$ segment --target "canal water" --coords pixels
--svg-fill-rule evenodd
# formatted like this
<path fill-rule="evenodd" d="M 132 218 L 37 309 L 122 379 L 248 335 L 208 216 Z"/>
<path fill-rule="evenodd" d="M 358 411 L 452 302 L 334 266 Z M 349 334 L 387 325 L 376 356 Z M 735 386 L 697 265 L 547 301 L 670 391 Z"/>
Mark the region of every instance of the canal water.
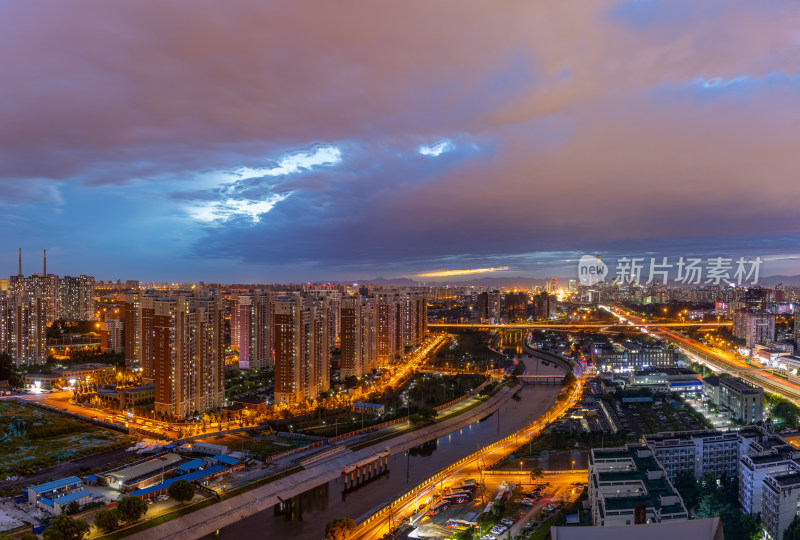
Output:
<path fill-rule="evenodd" d="M 549 407 L 560 389 L 560 385 L 521 385 L 519 400 L 510 400 L 495 413 L 455 432 L 431 441 L 407 454 L 399 454 L 389 457 L 389 472 L 360 487 L 345 494 L 343 478 L 339 478 L 317 487 L 223 529 L 209 538 L 240 540 L 247 538 L 267 538 L 299 540 L 318 540 L 324 538 L 324 526 L 330 520 L 337 517 L 347 517 L 357 520 L 373 512 L 444 467 L 474 452 L 481 447 L 488 445 L 521 428 L 539 416 Z M 538 372 L 545 375 L 544 370 L 559 373 L 552 368 L 540 366 Z M 384 447 L 378 444 L 375 451 Z M 385 443 L 391 446 L 391 439 Z"/>

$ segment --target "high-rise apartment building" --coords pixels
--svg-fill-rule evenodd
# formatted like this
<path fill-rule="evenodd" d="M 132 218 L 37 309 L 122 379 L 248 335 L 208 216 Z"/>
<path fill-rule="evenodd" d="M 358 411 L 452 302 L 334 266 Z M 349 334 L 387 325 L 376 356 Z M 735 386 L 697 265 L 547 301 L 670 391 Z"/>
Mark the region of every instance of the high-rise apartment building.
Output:
<path fill-rule="evenodd" d="M 275 383 L 275 403 L 295 403 L 307 399 L 313 399 L 330 388 L 330 352 L 328 332 L 330 311 L 327 301 L 323 298 L 316 298 L 298 293 L 293 293 L 288 295 L 278 296 L 270 303 L 271 313 L 272 340 L 274 349 Z"/>
<path fill-rule="evenodd" d="M 734 312 L 733 323 L 733 332 L 734 336 L 745 340 L 747 348 L 752 348 L 758 344 L 764 345 L 775 341 L 775 314 L 761 310 L 755 310 L 741 309 Z"/>
<path fill-rule="evenodd" d="M 484 321 L 489 322 L 500 323 L 501 293 L 497 290 L 482 293 L 478 294 L 477 306 L 479 317 Z"/>
<path fill-rule="evenodd" d="M 124 349 L 123 330 L 123 321 L 119 319 L 108 319 L 100 323 L 101 350 L 117 353 L 121 353 Z"/>
<path fill-rule="evenodd" d="M 223 310 L 220 298 L 185 297 L 153 299 L 153 371 L 155 378 L 155 411 L 164 415 L 179 418 L 221 407 L 224 399 L 224 347 Z"/>
<path fill-rule="evenodd" d="M 97 320 L 94 303 L 94 296 L 95 280 L 93 276 L 82 275 L 78 277 L 64 276 L 58 280 L 58 294 L 60 309 L 59 317 L 64 319 L 76 321 L 81 320 Z"/>
<path fill-rule="evenodd" d="M 120 317 L 123 323 L 123 347 L 126 366 L 132 367 L 141 365 L 139 355 L 141 337 L 140 328 L 140 296 L 139 292 L 130 292 L 119 295 Z"/>
<path fill-rule="evenodd" d="M 35 293 L 23 293 L 19 295 L 10 295 L 3 293 L 0 297 L 0 352 L 9 354 L 18 367 L 27 366 L 45 363 L 47 358 L 46 339 L 46 300 Z"/>
<path fill-rule="evenodd" d="M 375 310 L 375 302 L 361 296 L 348 296 L 341 299 L 340 318 L 340 324 L 341 374 L 342 378 L 353 376 L 360 377 L 377 367 L 376 341 Z"/>
<path fill-rule="evenodd" d="M 516 292 L 512 291 L 505 294 L 505 308 L 509 322 L 527 318 L 527 313 L 528 295 L 523 292 Z"/>
<path fill-rule="evenodd" d="M 231 298 L 231 346 L 237 349 L 239 353 L 239 365 L 241 369 L 255 368 L 264 369 L 273 367 L 270 333 L 270 310 L 269 306 L 271 293 L 262 291 L 257 291 L 247 294 L 234 294 Z"/>

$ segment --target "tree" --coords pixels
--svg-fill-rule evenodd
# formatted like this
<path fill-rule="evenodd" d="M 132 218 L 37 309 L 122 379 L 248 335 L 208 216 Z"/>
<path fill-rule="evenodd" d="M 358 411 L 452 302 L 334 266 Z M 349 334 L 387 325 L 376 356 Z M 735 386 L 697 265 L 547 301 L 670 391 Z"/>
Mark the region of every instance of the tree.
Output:
<path fill-rule="evenodd" d="M 140 497 L 128 496 L 121 499 L 118 503 L 117 507 L 123 520 L 127 522 L 134 522 L 139 520 L 147 512 L 148 506 Z"/>
<path fill-rule="evenodd" d="M 104 532 L 110 532 L 118 528 L 121 518 L 121 514 L 119 510 L 115 508 L 106 510 L 106 508 L 95 513 L 94 522 L 95 527 Z"/>
<path fill-rule="evenodd" d="M 470 527 L 464 530 L 459 531 L 454 535 L 453 540 L 473 540 L 474 536 L 474 528 Z"/>
<path fill-rule="evenodd" d="M 791 522 L 784 532 L 783 535 L 784 540 L 800 540 L 800 515 L 796 515 Z"/>
<path fill-rule="evenodd" d="M 70 515 L 78 513 L 80 509 L 80 506 L 77 501 L 73 501 L 68 504 L 66 511 Z"/>
<path fill-rule="evenodd" d="M 543 470 L 541 467 L 537 467 L 532 469 L 530 474 L 531 478 L 531 481 L 534 481 L 543 476 Z"/>
<path fill-rule="evenodd" d="M 89 533 L 90 529 L 89 524 L 83 520 L 73 518 L 65 514 L 60 514 L 53 519 L 50 526 L 43 532 L 43 540 L 81 540 Z"/>
<path fill-rule="evenodd" d="M 347 540 L 357 527 L 355 521 L 349 518 L 334 518 L 327 523 L 325 527 L 325 535 L 328 540 Z"/>
<path fill-rule="evenodd" d="M 27 533 L 20 537 L 20 540 L 38 540 L 38 536 L 32 533 Z"/>
<path fill-rule="evenodd" d="M 681 496 L 689 509 L 693 508 L 698 503 L 700 496 L 698 485 L 693 473 L 688 471 L 683 471 L 677 474 L 674 486 Z"/>
<path fill-rule="evenodd" d="M 184 502 L 188 502 L 193 498 L 195 490 L 194 491 L 194 486 L 185 480 L 177 480 L 170 485 L 168 489 L 168 496 L 182 505 Z"/>
<path fill-rule="evenodd" d="M 772 410 L 772 416 L 783 421 L 787 426 L 795 427 L 800 419 L 800 409 L 794 404 L 782 399 Z"/>

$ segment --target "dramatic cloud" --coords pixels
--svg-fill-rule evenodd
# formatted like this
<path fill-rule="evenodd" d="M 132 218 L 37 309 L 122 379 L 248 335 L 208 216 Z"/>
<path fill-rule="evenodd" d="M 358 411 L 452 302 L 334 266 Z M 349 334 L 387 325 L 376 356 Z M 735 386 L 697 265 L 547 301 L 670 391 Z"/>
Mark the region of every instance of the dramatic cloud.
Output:
<path fill-rule="evenodd" d="M 246 281 L 364 278 L 425 273 L 432 268 L 512 268 L 522 274 L 548 275 L 570 268 L 583 252 L 607 256 L 710 253 L 765 256 L 764 273 L 799 273 L 800 225 L 797 214 L 800 131 L 800 10 L 793 0 L 754 3 L 748 0 L 664 1 L 618 0 L 507 3 L 501 8 L 481 0 L 387 3 L 241 0 L 236 7 L 210 0 L 153 4 L 136 0 L 52 2 L 5 1 L 0 8 L 0 190 L 7 235 L 26 247 L 53 250 L 53 268 L 60 273 L 94 273 L 101 277 Z M 7 255 L 12 272 L 15 245 Z"/>
<path fill-rule="evenodd" d="M 428 156 L 438 156 L 455 148 L 451 140 L 444 140 L 430 146 L 426 145 L 421 145 L 418 150 L 421 155 Z"/>
<path fill-rule="evenodd" d="M 478 274 L 491 273 L 501 271 L 509 270 L 509 267 L 505 266 L 504 267 L 471 269 L 451 270 L 447 270 L 430 272 L 417 274 L 418 277 L 444 277 L 461 276 Z"/>

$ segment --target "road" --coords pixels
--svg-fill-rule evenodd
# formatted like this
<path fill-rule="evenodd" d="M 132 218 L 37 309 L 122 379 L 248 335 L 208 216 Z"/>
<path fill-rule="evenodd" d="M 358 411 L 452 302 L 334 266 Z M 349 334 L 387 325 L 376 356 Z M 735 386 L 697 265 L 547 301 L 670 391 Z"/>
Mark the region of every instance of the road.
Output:
<path fill-rule="evenodd" d="M 800 385 L 773 375 L 767 370 L 746 363 L 735 355 L 717 348 L 708 346 L 700 342 L 668 329 L 668 325 L 652 323 L 647 323 L 646 327 L 651 328 L 650 333 L 672 342 L 680 348 L 690 356 L 718 371 L 725 371 L 736 375 L 768 390 L 782 395 L 794 402 L 800 404 Z M 614 314 L 621 320 L 633 326 L 644 327 L 644 320 L 631 314 L 620 307 L 613 307 L 601 306 Z"/>
<path fill-rule="evenodd" d="M 602 329 L 613 325 L 606 322 L 581 323 L 559 322 L 553 323 L 541 322 L 537 323 L 486 324 L 480 323 L 429 323 L 428 327 L 434 329 L 488 329 L 511 330 L 520 330 L 541 328 L 558 329 Z M 723 326 L 732 326 L 731 321 L 711 322 L 684 322 L 662 323 L 649 323 L 642 321 L 637 323 L 633 322 L 629 325 L 640 327 L 657 327 L 661 328 L 668 327 L 712 327 L 717 328 Z"/>
<path fill-rule="evenodd" d="M 443 487 L 444 483 L 451 483 L 458 478 L 481 478 L 483 470 L 511 453 L 523 442 L 539 433 L 547 423 L 555 419 L 576 403 L 581 393 L 583 382 L 582 373 L 578 372 L 578 383 L 574 392 L 567 401 L 515 433 L 465 458 L 441 471 L 413 489 L 365 521 L 357 530 L 354 537 L 365 540 L 380 538 L 405 518 L 411 518 L 420 501 L 432 496 Z"/>
<path fill-rule="evenodd" d="M 26 401 L 35 402 L 86 418 L 109 423 L 117 422 L 117 417 L 124 417 L 125 421 L 119 422 L 126 427 L 142 429 L 168 437 L 170 432 L 176 432 L 182 424 L 174 424 L 143 417 L 134 416 L 123 411 L 102 407 L 93 407 L 72 403 L 72 391 L 66 390 L 58 392 L 43 392 L 12 396 L 4 399 L 12 399 L 19 398 Z M 397 386 L 402 384 L 421 367 L 433 352 L 445 343 L 448 336 L 446 333 L 431 334 L 419 348 L 405 357 L 403 362 L 388 367 L 389 376 L 380 383 L 385 386 Z M 353 403 L 361 399 L 365 393 L 358 390 L 353 390 L 343 398 Z M 198 429 L 197 434 L 216 434 L 220 430 L 209 423 L 207 429 L 203 431 Z M 237 429 L 243 427 L 237 423 L 231 422 L 232 429 Z"/>

